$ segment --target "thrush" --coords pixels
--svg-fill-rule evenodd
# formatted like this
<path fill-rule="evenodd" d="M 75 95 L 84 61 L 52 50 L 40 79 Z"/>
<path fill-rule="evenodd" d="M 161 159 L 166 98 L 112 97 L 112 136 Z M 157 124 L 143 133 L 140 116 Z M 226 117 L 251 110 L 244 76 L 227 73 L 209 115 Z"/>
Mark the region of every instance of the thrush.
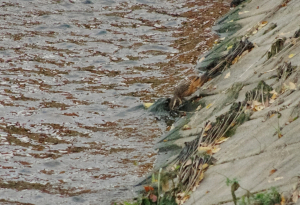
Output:
<path fill-rule="evenodd" d="M 200 87 L 206 82 L 210 79 L 209 78 L 206 74 L 204 74 L 200 76 L 193 76 L 181 83 L 175 88 L 174 95 L 171 99 L 169 105 L 170 110 L 172 110 L 176 107 L 182 104 L 182 101 L 184 97 L 187 97 L 191 95 Z"/>

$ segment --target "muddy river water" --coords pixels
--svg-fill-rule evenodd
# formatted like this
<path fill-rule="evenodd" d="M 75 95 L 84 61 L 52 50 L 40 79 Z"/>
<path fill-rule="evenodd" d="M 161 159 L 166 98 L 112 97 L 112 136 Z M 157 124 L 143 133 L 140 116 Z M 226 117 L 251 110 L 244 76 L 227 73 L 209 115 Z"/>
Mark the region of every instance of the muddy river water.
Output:
<path fill-rule="evenodd" d="M 110 204 L 114 201 L 122 201 L 134 196 L 132 186 L 152 169 L 156 156 L 156 151 L 152 148 L 156 138 L 169 129 L 141 106 L 143 102 L 154 102 L 157 98 L 170 96 L 175 85 L 184 77 L 194 74 L 194 69 L 198 56 L 209 49 L 217 37 L 210 29 L 216 19 L 228 11 L 229 2 L 220 0 L 51 0 L 12 0 L 0 2 L 0 165 L 0 202 L 7 204 Z"/>

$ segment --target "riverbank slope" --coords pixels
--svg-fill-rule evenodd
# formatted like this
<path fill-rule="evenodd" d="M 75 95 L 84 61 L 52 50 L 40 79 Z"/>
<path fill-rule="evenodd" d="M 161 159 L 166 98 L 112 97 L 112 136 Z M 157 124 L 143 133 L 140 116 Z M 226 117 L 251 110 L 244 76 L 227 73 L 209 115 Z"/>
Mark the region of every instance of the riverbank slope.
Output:
<path fill-rule="evenodd" d="M 156 146 L 160 150 L 156 164 L 156 169 L 163 167 L 173 167 L 172 162 L 185 168 L 190 165 L 189 159 L 192 158 L 192 166 L 196 155 L 204 150 L 215 159 L 205 172 L 200 184 L 196 183 L 192 193 L 185 204 L 191 205 L 216 204 L 233 204 L 232 189 L 226 185 L 226 179 L 235 179 L 242 188 L 235 190 L 235 194 L 238 198 L 247 195 L 262 192 L 275 186 L 286 201 L 299 199 L 297 194 L 300 159 L 299 127 L 300 103 L 299 98 L 300 94 L 298 78 L 300 74 L 299 65 L 300 59 L 299 28 L 300 2 L 295 0 L 276 1 L 262 0 L 252 0 L 244 3 L 233 10 L 219 22 L 216 28 L 218 32 L 227 37 L 204 56 L 200 56 L 196 69 L 206 72 L 217 69 L 221 74 L 207 83 L 188 101 L 197 105 L 193 112 L 189 112 L 174 124 L 174 129 L 160 138 Z M 237 54 L 228 63 L 228 56 L 246 41 L 253 43 L 253 48 Z M 222 63 L 222 69 L 216 67 Z M 190 144 L 196 145 L 191 148 Z"/>

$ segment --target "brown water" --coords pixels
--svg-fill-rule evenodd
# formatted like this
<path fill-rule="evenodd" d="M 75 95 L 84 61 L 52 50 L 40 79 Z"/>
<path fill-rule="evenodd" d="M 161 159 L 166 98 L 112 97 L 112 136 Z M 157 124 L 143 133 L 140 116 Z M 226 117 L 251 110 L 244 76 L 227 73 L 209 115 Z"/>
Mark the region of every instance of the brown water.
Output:
<path fill-rule="evenodd" d="M 156 154 L 152 148 L 156 138 L 166 131 L 166 125 L 158 121 L 142 107 L 142 102 L 153 102 L 160 97 L 170 96 L 175 85 L 183 78 L 194 73 L 194 66 L 199 55 L 209 49 L 216 37 L 211 30 L 214 21 L 228 10 L 228 1 L 154 0 L 107 0 L 81 1 L 77 0 L 63 1 L 56 0 L 42 1 L 11 1 L 0 4 L 0 121 L 0 179 L 1 194 L 0 201 L 4 203 L 59 204 L 109 204 L 113 201 L 122 200 L 133 197 L 132 186 L 152 169 Z"/>

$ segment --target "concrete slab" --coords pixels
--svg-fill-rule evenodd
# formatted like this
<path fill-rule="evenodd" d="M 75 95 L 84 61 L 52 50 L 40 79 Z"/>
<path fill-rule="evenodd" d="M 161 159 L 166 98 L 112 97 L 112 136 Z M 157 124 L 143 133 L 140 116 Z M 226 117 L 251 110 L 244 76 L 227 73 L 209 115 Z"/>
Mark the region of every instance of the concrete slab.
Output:
<path fill-rule="evenodd" d="M 210 166 L 205 173 L 204 178 L 195 192 L 191 193 L 191 197 L 185 204 L 190 205 L 233 204 L 230 187 L 226 186 L 225 182 L 227 177 L 230 179 L 237 178 L 241 186 L 253 193 L 260 192 L 276 186 L 281 192 L 290 193 L 297 182 L 297 178 L 300 174 L 300 139 L 299 135 L 300 131 L 299 121 L 300 111 L 300 93 L 299 89 L 300 65 L 300 40 L 291 39 L 295 31 L 299 29 L 300 1 L 292 0 L 286 4 L 280 0 L 252 0 L 238 7 L 238 11 L 234 11 L 222 20 L 222 24 L 229 24 L 232 19 L 234 23 L 240 24 L 241 29 L 231 36 L 226 37 L 226 43 L 230 42 L 230 38 L 237 38 L 248 37 L 250 41 L 257 45 L 253 50 L 244 56 L 228 69 L 205 85 L 196 94 L 212 94 L 201 99 L 207 107 L 193 113 L 189 119 L 182 119 L 176 126 L 177 130 L 173 131 L 161 138 L 157 148 L 162 149 L 166 146 L 176 145 L 178 148 L 183 147 L 185 142 L 195 139 L 208 120 L 214 122 L 217 116 L 228 112 L 233 102 L 244 102 L 246 92 L 254 89 L 262 79 L 274 89 L 278 90 L 278 96 L 275 102 L 260 111 L 253 112 L 249 120 L 240 125 L 232 136 L 225 142 L 221 144 L 221 150 L 212 156 L 218 160 L 214 166 Z M 291 62 L 293 66 L 299 66 L 287 79 L 278 80 L 276 68 L 284 62 Z M 279 37 L 287 37 L 286 47 L 268 60 L 266 53 Z M 164 160 L 159 161 L 159 165 L 168 164 L 166 157 L 170 157 L 171 149 L 163 156 Z M 269 22 L 266 26 L 253 33 L 258 24 L 264 21 Z M 293 90 L 289 87 L 281 93 L 284 84 L 289 85 L 293 82 L 296 86 Z M 264 34 L 271 23 L 276 23 L 278 27 Z M 236 196 L 241 197 L 247 192 L 241 188 L 236 191 Z M 185 122 L 191 129 L 187 130 L 181 129 Z M 270 112 L 280 112 L 280 119 L 277 114 L 271 116 Z M 224 48 L 219 48 L 215 50 L 223 52 Z M 168 144 L 162 141 L 168 139 Z M 201 64 L 196 66 L 201 69 Z M 276 172 L 270 173 L 275 168 Z M 292 58 L 290 54 L 295 54 Z M 236 85 L 239 85 L 237 90 Z"/>

